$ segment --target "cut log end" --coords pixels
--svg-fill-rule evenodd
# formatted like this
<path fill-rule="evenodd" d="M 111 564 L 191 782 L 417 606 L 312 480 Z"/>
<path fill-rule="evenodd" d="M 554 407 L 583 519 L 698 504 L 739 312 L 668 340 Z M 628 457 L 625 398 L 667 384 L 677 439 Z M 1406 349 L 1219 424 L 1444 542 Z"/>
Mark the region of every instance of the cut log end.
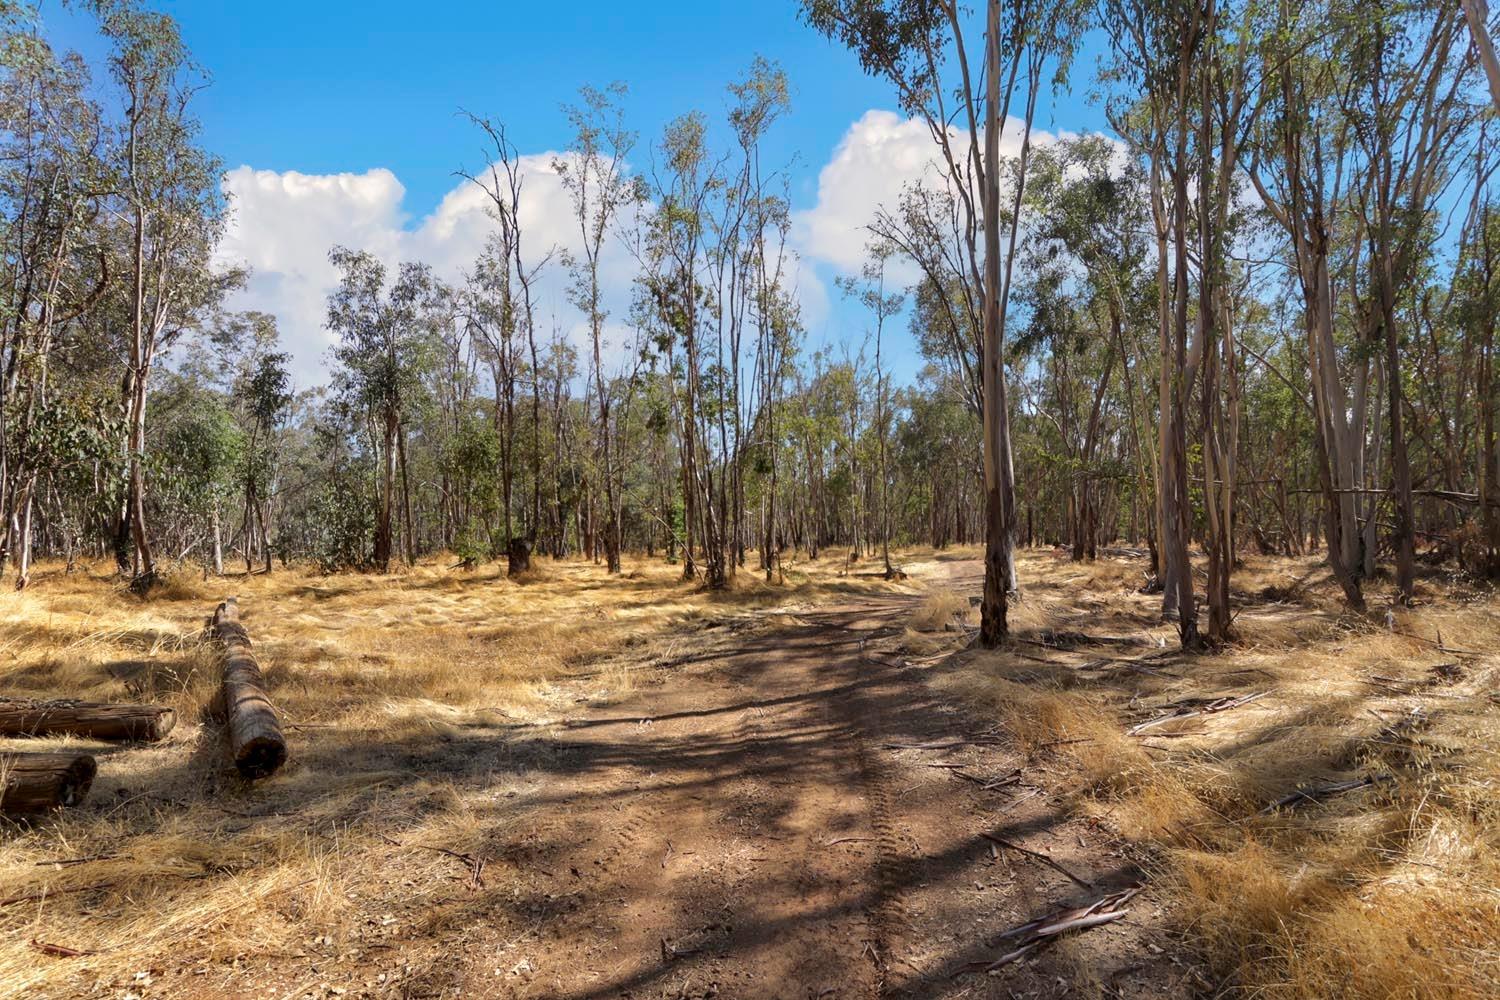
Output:
<path fill-rule="evenodd" d="M 90 789 L 97 771 L 96 760 L 90 756 L 81 756 L 71 763 L 63 772 L 58 782 L 58 800 L 61 805 L 67 807 L 75 806 L 82 802 Z"/>
<path fill-rule="evenodd" d="M 278 735 L 252 738 L 239 747 L 235 754 L 235 765 L 240 774 L 247 779 L 256 779 L 266 777 L 277 771 L 286 762 L 287 750 L 284 742 Z"/>

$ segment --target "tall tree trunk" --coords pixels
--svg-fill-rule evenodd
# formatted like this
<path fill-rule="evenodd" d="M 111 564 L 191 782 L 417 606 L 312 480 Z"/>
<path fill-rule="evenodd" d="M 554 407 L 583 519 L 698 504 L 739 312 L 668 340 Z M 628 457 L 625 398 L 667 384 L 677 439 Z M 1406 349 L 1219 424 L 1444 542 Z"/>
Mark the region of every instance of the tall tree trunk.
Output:
<path fill-rule="evenodd" d="M 1479 61 L 1483 67 L 1496 111 L 1500 113 L 1500 61 L 1497 57 L 1493 42 L 1488 33 L 1487 22 L 1488 11 L 1485 0 L 1460 0 Z"/>
<path fill-rule="evenodd" d="M 389 573 L 393 544 L 393 533 L 392 529 L 396 473 L 396 442 L 398 419 L 394 411 L 388 410 L 384 416 L 381 488 L 380 506 L 374 542 L 373 561 L 381 573 Z"/>

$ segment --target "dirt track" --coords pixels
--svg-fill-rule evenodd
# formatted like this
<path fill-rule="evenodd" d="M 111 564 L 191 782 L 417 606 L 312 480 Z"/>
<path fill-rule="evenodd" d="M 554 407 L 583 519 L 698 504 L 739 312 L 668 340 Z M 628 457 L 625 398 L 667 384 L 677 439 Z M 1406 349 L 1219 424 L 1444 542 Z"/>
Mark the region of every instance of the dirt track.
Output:
<path fill-rule="evenodd" d="M 933 695 L 922 671 L 876 649 L 881 638 L 900 631 L 915 599 L 885 598 L 800 615 L 795 627 L 718 641 L 704 634 L 700 654 L 620 705 L 579 711 L 533 738 L 545 761 L 513 804 L 515 820 L 488 845 L 487 890 L 431 928 L 444 950 L 423 976 L 432 994 L 575 998 L 631 997 L 1130 996 L 1188 995 L 1184 974 L 1161 960 L 1150 893 L 1136 899 L 1131 918 L 1065 941 L 997 974 L 956 974 L 968 963 L 1001 953 L 985 941 L 1012 925 L 1130 884 L 1140 873 L 1113 851 L 1103 833 L 1067 819 L 1049 784 L 1046 760 L 1022 760 L 1000 744 L 910 747 L 974 736 L 984 726 Z M 1096 889 L 1086 889 L 1033 856 L 990 846 L 986 832 L 1048 856 Z M 989 791 L 937 764 L 962 764 L 965 773 L 985 780 L 1021 770 L 1020 783 Z"/>

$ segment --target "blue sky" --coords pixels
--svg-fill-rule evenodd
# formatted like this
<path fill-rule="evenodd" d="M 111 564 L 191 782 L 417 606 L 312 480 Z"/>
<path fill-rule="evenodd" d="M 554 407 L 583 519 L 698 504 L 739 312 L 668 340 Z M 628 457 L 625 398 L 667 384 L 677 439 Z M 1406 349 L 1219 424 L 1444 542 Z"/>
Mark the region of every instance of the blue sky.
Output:
<path fill-rule="evenodd" d="M 863 237 L 858 228 L 922 135 L 892 114 L 896 105 L 887 86 L 864 75 L 850 53 L 801 24 L 794 0 L 727 3 L 662 2 L 634 4 L 588 0 L 553 7 L 498 3 L 331 2 L 160 0 L 154 5 L 177 18 L 188 46 L 213 79 L 196 104 L 207 146 L 224 159 L 240 221 L 230 244 L 257 272 L 242 305 L 274 310 L 299 364 L 299 381 L 315 381 L 322 351 L 318 302 L 328 276 L 317 267 L 327 241 L 370 242 L 389 256 L 450 255 L 456 270 L 467 241 L 442 240 L 454 227 L 456 168 L 482 166 L 480 144 L 459 109 L 501 118 L 523 155 L 565 149 L 568 126 L 559 108 L 584 84 L 626 82 L 630 122 L 646 144 L 673 116 L 695 108 L 720 119 L 726 106 L 725 88 L 758 54 L 779 62 L 790 76 L 793 108 L 767 141 L 765 162 L 793 164 L 791 194 L 809 236 L 801 249 L 812 286 L 806 311 L 811 342 L 858 347 L 867 324 L 858 311 L 838 301 L 832 278 L 851 269 Z M 46 0 L 43 20 L 55 45 L 101 53 L 88 21 Z M 1043 103 L 1038 128 L 1074 130 L 1102 125 L 1100 114 L 1078 97 Z M 906 378 L 915 368 L 903 320 L 887 348 Z M 848 155 L 821 198 L 819 182 L 843 148 Z M 1087 51 L 1076 71 L 1081 95 L 1093 66 Z M 566 305 L 557 295 L 549 306 L 567 327 Z"/>

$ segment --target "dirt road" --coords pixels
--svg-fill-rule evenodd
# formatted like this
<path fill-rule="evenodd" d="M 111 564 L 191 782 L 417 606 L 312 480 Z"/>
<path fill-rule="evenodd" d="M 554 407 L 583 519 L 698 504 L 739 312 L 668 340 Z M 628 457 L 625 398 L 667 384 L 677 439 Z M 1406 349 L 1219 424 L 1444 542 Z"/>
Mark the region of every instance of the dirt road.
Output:
<path fill-rule="evenodd" d="M 490 846 L 486 902 L 444 920 L 445 956 L 429 970 L 429 987 L 479 995 L 558 998 L 671 997 L 793 998 L 1162 995 L 1163 977 L 1142 937 L 1153 934 L 1149 919 L 1129 919 L 1057 945 L 996 975 L 960 974 L 966 964 L 1001 953 L 985 941 L 1015 924 L 1128 884 L 1139 876 L 1097 831 L 1068 820 L 1048 789 L 1046 761 L 1020 759 L 994 741 L 966 742 L 984 727 L 935 695 L 921 671 L 875 650 L 880 638 L 901 631 L 915 599 L 884 598 L 800 615 L 796 626 L 725 641 L 702 636 L 702 654 L 622 704 L 580 711 L 536 739 L 550 744 L 531 791 L 513 804 L 520 817 Z M 1068 875 L 1027 853 L 994 847 L 983 832 L 1052 858 Z M 1017 782 L 987 791 L 979 782 L 1018 774 Z M 501 876 L 509 892 L 492 891 Z"/>

